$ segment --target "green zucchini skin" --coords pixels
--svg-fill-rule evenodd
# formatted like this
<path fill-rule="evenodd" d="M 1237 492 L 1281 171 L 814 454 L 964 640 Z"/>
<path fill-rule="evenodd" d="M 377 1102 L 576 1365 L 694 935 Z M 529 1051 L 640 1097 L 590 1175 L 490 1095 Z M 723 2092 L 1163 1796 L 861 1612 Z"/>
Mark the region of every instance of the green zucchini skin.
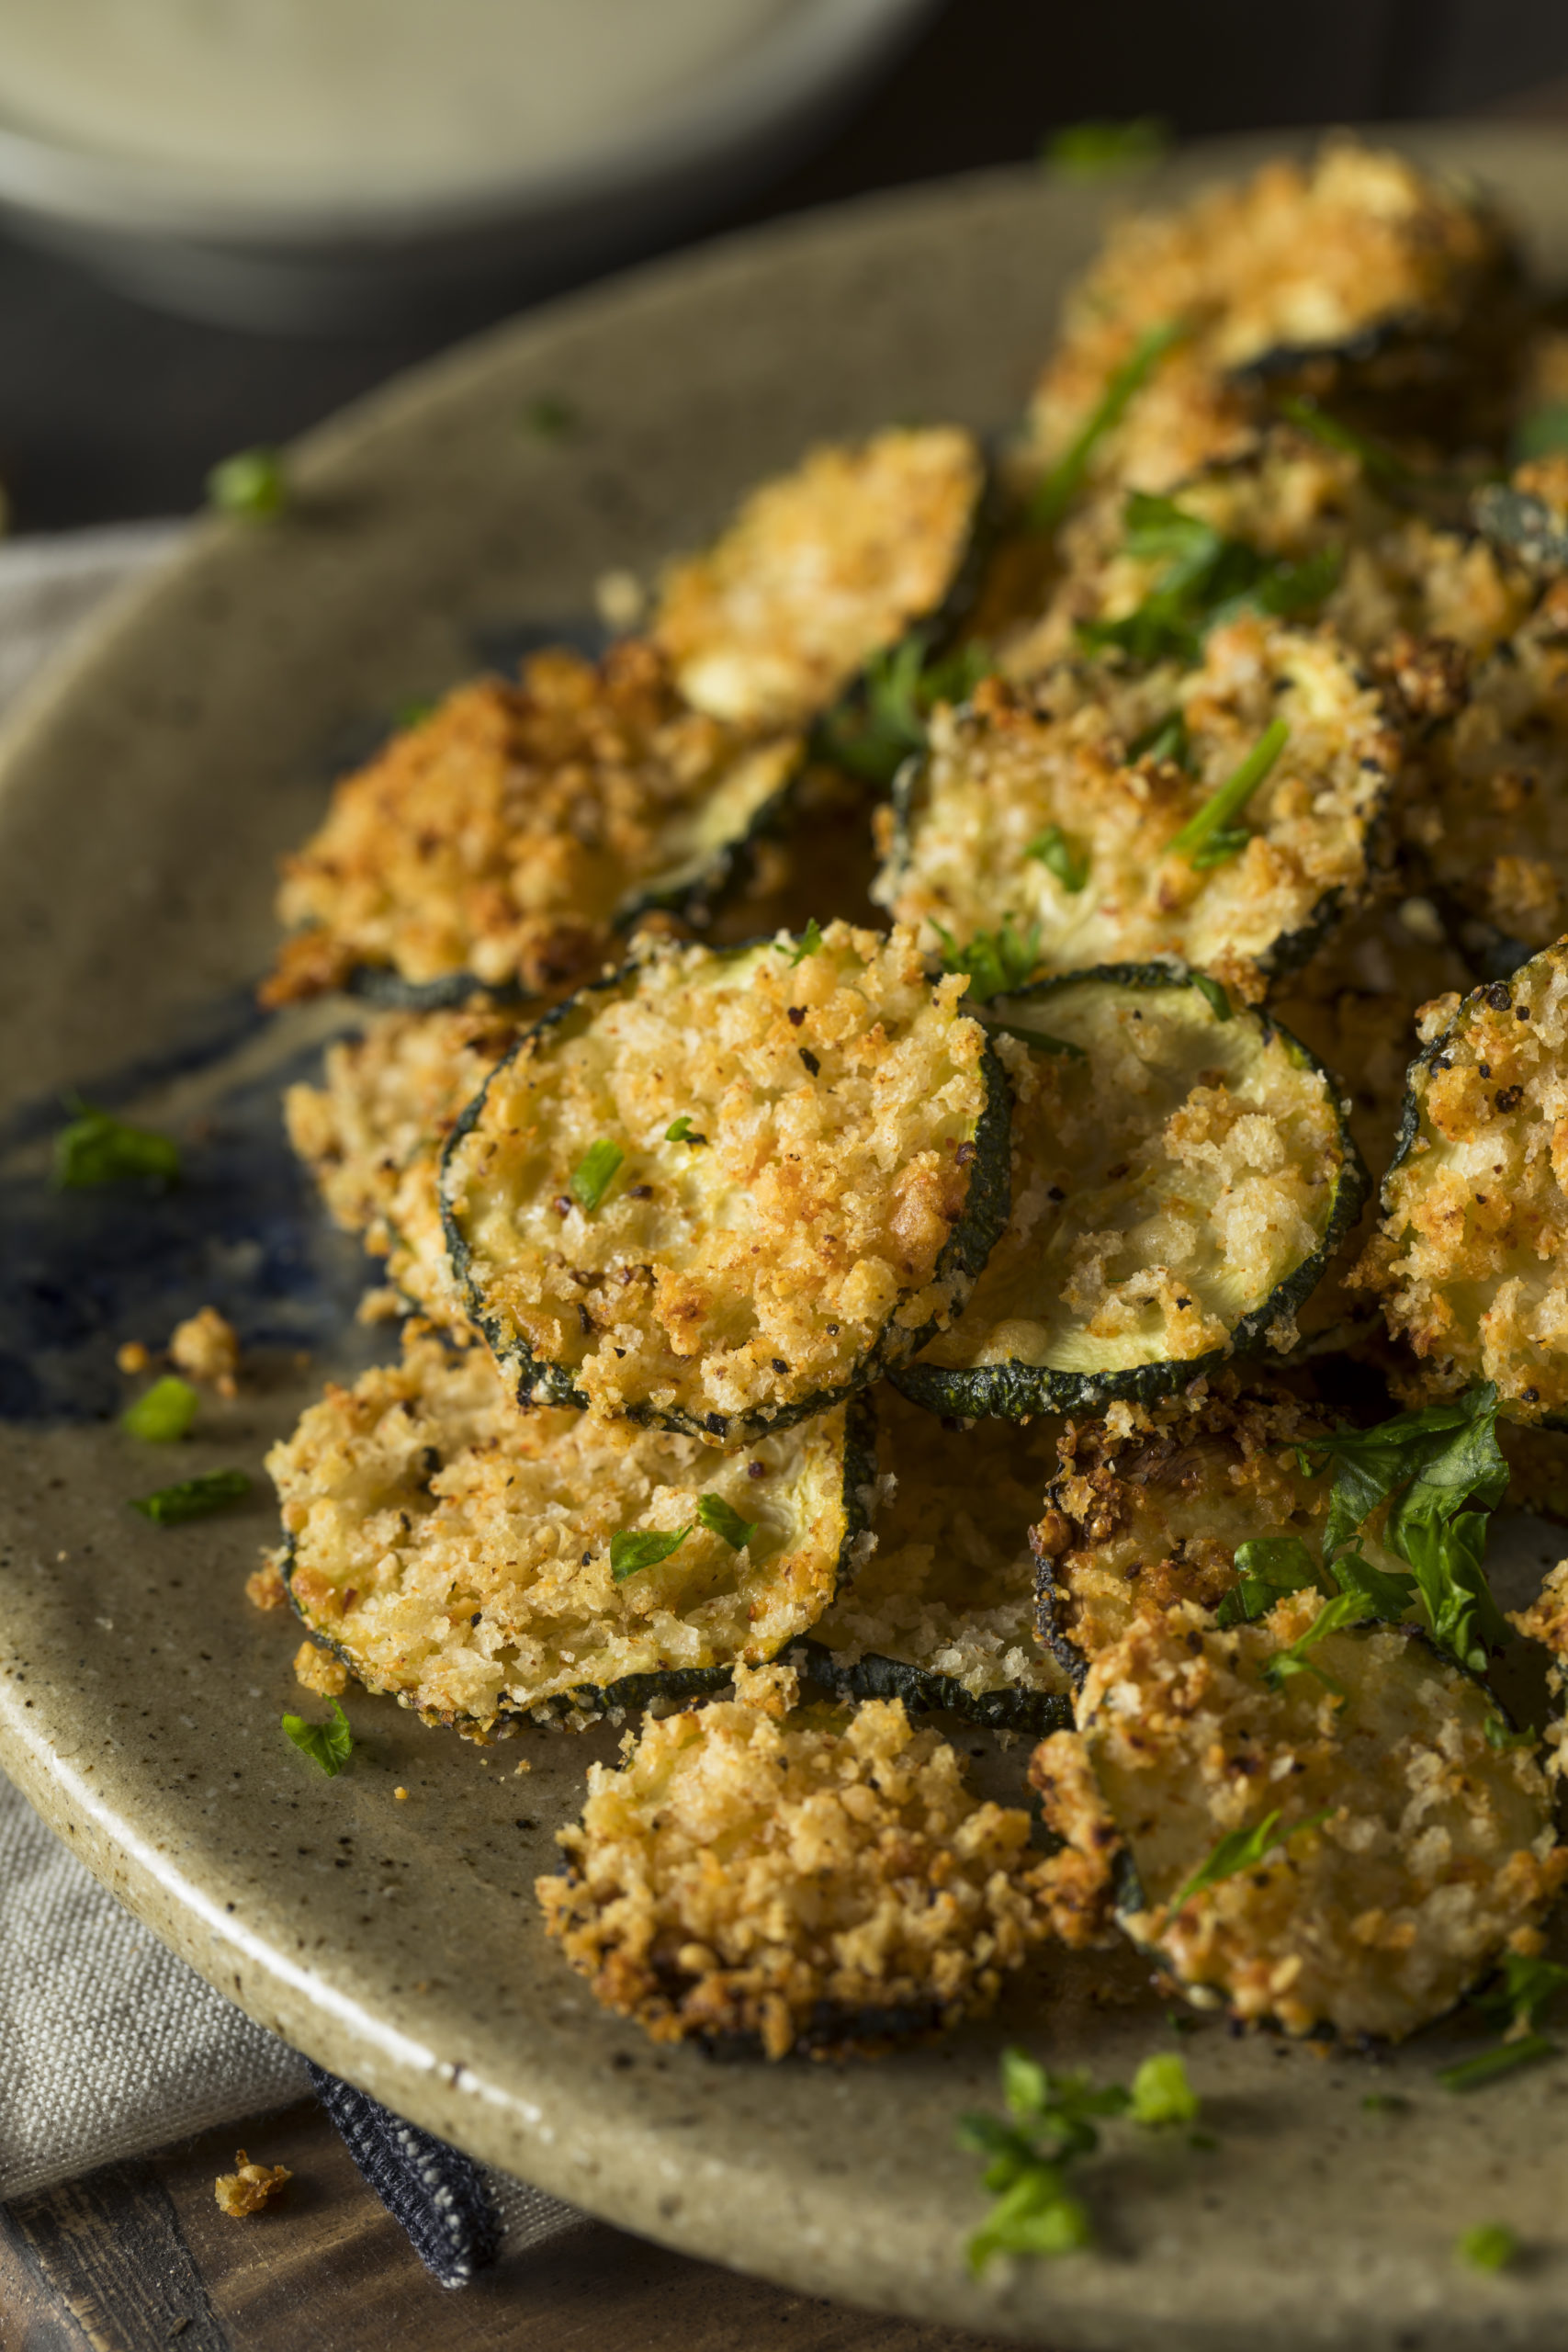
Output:
<path fill-rule="evenodd" d="M 453 1268 L 473 1320 L 500 1363 L 515 1377 L 519 1400 L 588 1408 L 591 1399 L 574 1385 L 570 1369 L 537 1359 L 527 1343 L 487 1313 L 471 1272 L 471 1251 L 448 1203 L 446 1165 L 483 1114 L 490 1087 L 510 1066 L 529 1038 L 545 1033 L 580 1010 L 586 999 L 627 986 L 640 967 L 635 958 L 555 1007 L 519 1038 L 457 1121 L 443 1152 L 442 1219 Z M 982 1057 L 987 1096 L 974 1137 L 975 1156 L 965 1213 L 937 1258 L 933 1281 L 959 1273 L 976 1279 L 1005 1227 L 1010 1207 L 1011 1084 L 989 1040 Z M 630 1407 L 626 1417 L 638 1424 L 730 1443 L 786 1430 L 855 1396 L 931 1340 L 940 1327 L 935 1319 L 913 1332 L 901 1331 L 891 1320 L 851 1382 L 810 1395 L 794 1406 L 732 1415 L 714 1413 L 699 1419 L 679 1408 Z M 755 939 L 712 952 L 728 960 L 739 959 L 769 943 Z"/>
<path fill-rule="evenodd" d="M 1473 503 L 1475 526 L 1484 537 L 1512 554 L 1532 571 L 1551 573 L 1568 569 L 1568 522 L 1538 494 L 1519 491 L 1506 483 L 1490 483 L 1476 492 Z"/>
<path fill-rule="evenodd" d="M 1235 1326 L 1230 1344 L 1192 1359 L 1167 1361 L 1092 1375 L 1016 1363 L 964 1368 L 909 1363 L 888 1374 L 901 1394 L 932 1412 L 971 1418 L 994 1415 L 1019 1420 L 1047 1412 L 1095 1414 L 1116 1399 L 1149 1404 L 1196 1379 L 1213 1374 L 1235 1356 L 1260 1347 L 1270 1325 L 1303 1304 L 1316 1285 L 1338 1244 L 1352 1228 L 1371 1191 L 1371 1180 L 1336 1094 L 1337 1123 L 1343 1159 L 1331 1215 L 1318 1249 Z M 1108 965 L 1045 978 L 997 1001 L 1013 1005 L 1044 1002 L 1065 987 L 1097 981 L 1134 989 L 1192 988 L 1202 978 L 1179 967 L 1151 963 Z M 1231 1017 L 1257 1019 L 1268 1042 L 1278 1037 L 1294 1066 L 1328 1077 L 1303 1042 L 1262 1012 Z"/>
<path fill-rule="evenodd" d="M 1014 1730 L 1037 1737 L 1071 1725 L 1072 1703 L 1066 1695 L 1007 1687 L 973 1693 L 957 1679 L 882 1655 L 865 1654 L 853 1666 L 841 1666 L 827 1645 L 807 1638 L 792 1646 L 788 1657 L 808 1679 L 838 1694 L 858 1698 L 902 1701 L 909 1713 L 944 1712 L 987 1728 Z"/>
<path fill-rule="evenodd" d="M 527 1708 L 503 1706 L 496 1717 L 491 1736 L 506 1736 L 524 1724 L 579 1724 L 612 1713 L 643 1709 L 656 1702 L 702 1701 L 728 1689 L 733 1678 L 730 1667 L 676 1668 L 623 1677 L 606 1686 L 581 1684 Z M 836 1590 L 841 1589 L 852 1575 L 857 1545 L 870 1527 L 876 1481 L 876 1418 L 873 1399 L 863 1392 L 851 1400 L 846 1416 L 843 1489 L 845 1529 L 838 1557 Z M 296 1548 L 292 1536 L 287 1542 L 281 1572 L 292 1609 L 314 1645 L 339 1659 L 357 1683 L 360 1675 L 353 1654 L 312 1625 L 291 1590 Z M 444 1728 L 465 1728 L 466 1719 L 453 1713 L 423 1715 L 421 1719 Z"/>

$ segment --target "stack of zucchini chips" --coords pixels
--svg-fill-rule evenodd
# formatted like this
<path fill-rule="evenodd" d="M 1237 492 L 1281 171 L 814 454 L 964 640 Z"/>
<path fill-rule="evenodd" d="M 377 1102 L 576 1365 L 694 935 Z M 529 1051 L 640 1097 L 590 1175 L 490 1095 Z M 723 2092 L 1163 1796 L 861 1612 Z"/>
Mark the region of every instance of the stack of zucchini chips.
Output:
<path fill-rule="evenodd" d="M 338 786 L 321 830 L 288 863 L 274 1001 L 349 988 L 377 1007 L 287 1114 L 333 1216 L 385 1260 L 402 1354 L 315 1405 L 271 1458 L 288 1540 L 279 1563 L 308 1633 L 364 1685 L 472 1736 L 639 1713 L 537 1892 L 564 1958 L 656 2038 L 842 2053 L 954 2024 L 1043 1945 L 1134 1941 L 1193 2003 L 1296 2032 L 1400 2038 L 1542 1944 L 1541 1920 L 1568 1868 L 1551 1805 L 1551 1738 L 1515 1727 L 1488 1682 L 1507 1641 L 1481 1560 L 1504 1487 L 1550 1502 L 1568 1394 L 1568 340 L 1524 285 L 1507 233 L 1476 195 L 1344 142 L 1117 229 L 1075 292 L 1023 424 L 994 453 L 954 427 L 902 427 L 822 449 L 749 497 L 716 546 L 666 571 L 643 635 L 463 686 Z M 1012 1804 L 971 1785 L 977 1725 L 1018 1753 Z M 1517 1627 L 1568 1658 L 1568 1589 L 1551 1582 Z"/>

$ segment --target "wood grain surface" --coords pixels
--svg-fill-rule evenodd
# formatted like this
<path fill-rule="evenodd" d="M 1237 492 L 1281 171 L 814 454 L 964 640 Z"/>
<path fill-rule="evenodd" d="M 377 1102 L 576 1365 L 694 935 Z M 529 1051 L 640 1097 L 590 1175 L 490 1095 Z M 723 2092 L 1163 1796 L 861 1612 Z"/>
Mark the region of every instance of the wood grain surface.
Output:
<path fill-rule="evenodd" d="M 310 2102 L 240 2126 L 225 2126 L 145 2160 L 121 2163 L 0 2210 L 0 2352 L 384 2352 L 408 2345 L 423 2352 L 987 2352 L 977 2339 L 806 2298 L 674 2255 L 607 2227 L 592 2223 L 540 2251 L 507 2258 L 459 2293 L 444 2291 L 424 2272 L 398 2228 L 364 2184 L 325 2116 Z M 294 2177 L 275 2210 L 237 2222 L 220 2211 L 212 2186 L 242 2144 L 254 2160 L 288 2165 Z"/>

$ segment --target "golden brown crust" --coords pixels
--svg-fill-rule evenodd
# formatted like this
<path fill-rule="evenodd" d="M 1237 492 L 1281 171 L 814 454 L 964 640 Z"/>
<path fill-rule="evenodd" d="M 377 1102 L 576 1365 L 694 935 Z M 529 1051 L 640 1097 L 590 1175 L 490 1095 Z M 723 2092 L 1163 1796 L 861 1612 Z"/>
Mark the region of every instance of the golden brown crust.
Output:
<path fill-rule="evenodd" d="M 547 1931 L 605 2006 L 637 2020 L 656 2041 L 757 2042 L 774 2060 L 798 2046 L 814 2053 L 874 2052 L 892 2041 L 935 2031 L 991 2006 L 1002 1978 L 1051 1932 L 1044 1889 L 1050 1866 L 1031 1850 L 1028 1814 L 977 1799 L 966 1785 L 960 1754 L 933 1730 L 912 1731 L 900 1702 L 866 1701 L 846 1715 L 788 1717 L 797 1685 L 785 1668 L 737 1674 L 735 1700 L 644 1723 L 617 1772 L 592 1765 L 581 1824 L 557 1833 L 567 1856 L 566 1874 L 536 1882 Z"/>

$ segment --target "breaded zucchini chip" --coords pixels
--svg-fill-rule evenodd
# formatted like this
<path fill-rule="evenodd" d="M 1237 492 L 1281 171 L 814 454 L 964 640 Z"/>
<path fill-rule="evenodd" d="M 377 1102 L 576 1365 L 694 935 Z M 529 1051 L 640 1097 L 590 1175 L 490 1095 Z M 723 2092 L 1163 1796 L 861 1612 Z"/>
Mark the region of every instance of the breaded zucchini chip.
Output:
<path fill-rule="evenodd" d="M 979 1800 L 967 1787 L 960 1754 L 933 1730 L 913 1730 L 897 1699 L 788 1718 L 798 1688 L 793 1672 L 771 1667 L 736 1674 L 736 1698 L 646 1722 L 618 1770 L 592 1765 L 581 1824 L 559 1832 L 566 1872 L 536 1882 L 547 1929 L 604 2005 L 638 2021 L 655 2041 L 760 2045 L 765 2055 L 873 2053 L 891 2041 L 935 2032 L 990 2006 L 1002 1980 L 1050 1930 L 1041 1886 L 1051 1865 L 1031 1847 L 1028 1813 Z"/>
<path fill-rule="evenodd" d="M 730 951 L 665 948 L 575 999 L 525 1037 L 464 1115 L 445 1156 L 443 1195 L 449 1243 L 473 1316 L 524 1396 L 624 1414 L 724 1442 L 824 1409 L 921 1344 L 961 1305 L 1007 1214 L 1008 1116 L 1005 1077 L 955 978 L 930 980 L 912 932 L 884 938 L 835 922 L 826 931 Z"/>
<path fill-rule="evenodd" d="M 1211 1393 L 1203 1384 L 1189 1396 L 1166 1400 L 1134 1424 L 1068 1423 L 1061 1442 L 1062 1469 L 1046 1492 L 1044 1511 L 1031 1536 L 1039 1564 L 1037 1592 L 1041 1635 L 1076 1679 L 1138 1623 L 1183 1603 L 1215 1611 L 1243 1581 L 1235 1561 L 1237 1547 L 1260 1538 L 1296 1537 L 1319 1570 L 1333 1480 L 1303 1473 L 1296 1448 L 1331 1431 L 1329 1418 L 1277 1389 L 1236 1396 Z M 1403 1564 L 1368 1535 L 1361 1545 L 1374 1567 L 1399 1572 Z"/>
<path fill-rule="evenodd" d="M 1293 1313 L 1356 1215 L 1368 1185 L 1332 1082 L 1296 1042 L 1260 1013 L 1234 1009 L 1215 982 L 1159 967 L 1111 967 L 1048 982 L 985 1008 L 1006 1024 L 998 1046 L 1015 1089 L 1011 1217 L 960 1318 L 893 1377 L 904 1394 L 937 1411 L 1019 1416 L 1043 1411 L 1097 1410 L 1111 1397 L 1157 1397 L 1248 1346 L 1293 1344 Z"/>
<path fill-rule="evenodd" d="M 1261 1623 L 1222 1631 L 1190 1603 L 1138 1621 L 1091 1662 L 1078 1702 L 1079 1733 L 1106 1805 L 1125 1838 L 1131 1868 L 1120 1890 L 1118 1921 L 1200 2007 L 1222 2005 L 1244 2020 L 1272 2018 L 1293 2035 L 1327 2025 L 1345 2037 L 1400 2038 L 1445 2013 L 1509 1951 L 1538 1948 L 1537 1919 L 1563 1882 L 1568 1851 L 1556 1846 L 1547 1780 L 1531 1755 L 1488 1741 L 1496 1705 L 1483 1687 L 1437 1653 L 1413 1627 L 1379 1626 L 1326 1634 L 1310 1651 L 1316 1668 L 1271 1684 L 1267 1669 L 1312 1626 L 1323 1597 L 1310 1590 L 1289 1596 Z M 1258 1850 L 1240 1867 L 1220 1841 L 1252 1836 Z"/>
<path fill-rule="evenodd" d="M 595 1710 L 715 1686 L 737 1659 L 764 1660 L 811 1627 L 862 1551 L 874 1482 L 873 1432 L 863 1404 L 837 1408 L 800 1429 L 725 1454 L 684 1438 L 567 1411 L 521 1408 L 482 1347 L 453 1350 L 413 1325 L 398 1364 L 368 1371 L 350 1390 L 332 1386 L 268 1458 L 288 1541 L 285 1577 L 299 1616 L 369 1690 L 390 1693 L 426 1718 L 485 1732 L 506 1718 Z"/>
<path fill-rule="evenodd" d="M 1437 901 L 1472 967 L 1488 979 L 1506 974 L 1568 928 L 1568 580 L 1549 587 L 1528 622 L 1473 669 L 1461 706 L 1429 738 L 1410 765 L 1396 808 L 1399 829 L 1423 886 Z"/>
<path fill-rule="evenodd" d="M 1185 332 L 1094 450 L 1094 472 L 1147 491 L 1164 491 L 1207 461 L 1243 451 L 1268 413 L 1267 388 L 1292 380 L 1317 391 L 1453 397 L 1492 358 L 1484 330 L 1515 266 L 1506 237 L 1472 195 L 1425 175 L 1404 158 L 1336 140 L 1308 164 L 1278 159 L 1245 181 L 1208 189 L 1174 212 L 1135 215 L 1117 227 L 1066 302 L 1062 342 L 1036 388 L 1030 418 L 1033 451 L 1047 469 L 1070 450 L 1150 330 L 1179 324 Z"/>
<path fill-rule="evenodd" d="M 1562 1561 L 1547 1573 L 1536 1600 L 1525 1611 L 1509 1613 L 1511 1623 L 1522 1635 L 1543 1645 L 1549 1654 L 1548 1685 L 1556 1713 L 1544 1728 L 1545 1770 L 1555 1781 L 1568 1779 L 1568 1561 Z M 1511 1437 L 1536 1437 L 1536 1431 L 1517 1430 L 1506 1433 Z M 1560 1505 L 1556 1517 L 1565 1515 Z"/>
<path fill-rule="evenodd" d="M 1380 1296 L 1391 1331 L 1411 1344 L 1438 1390 L 1495 1381 L 1506 1415 L 1529 1422 L 1568 1419 L 1568 945 L 1535 956 L 1506 980 L 1486 984 L 1463 1000 L 1450 1023 L 1412 1062 L 1402 1144 L 1382 1185 L 1381 1225 L 1353 1278 Z"/>
<path fill-rule="evenodd" d="M 726 534 L 703 555 L 674 564 L 666 572 L 652 630 L 687 701 L 718 719 L 749 727 L 787 729 L 804 725 L 826 709 L 871 658 L 952 599 L 968 563 L 985 483 L 985 468 L 973 435 L 953 426 L 890 429 L 859 445 L 820 445 L 794 472 L 768 481 L 750 495 Z"/>
<path fill-rule="evenodd" d="M 1249 616 L 1213 630 L 1198 668 L 1127 674 L 1103 662 L 1063 664 L 1022 693 L 988 678 L 965 707 L 935 711 L 927 758 L 900 775 L 889 855 L 874 893 L 897 919 L 958 948 L 1009 927 L 1048 971 L 1169 955 L 1219 974 L 1252 998 L 1262 995 L 1266 976 L 1305 959 L 1327 928 L 1366 896 L 1373 836 L 1401 752 L 1382 697 L 1331 633 L 1292 630 Z"/>
<path fill-rule="evenodd" d="M 912 1712 L 934 1706 L 987 1724 L 1040 1733 L 1070 1719 L 1068 1676 L 1036 1637 L 1029 1531 L 1055 1464 L 1059 1423 L 1047 1416 L 1022 1427 L 993 1419 L 967 1428 L 937 1420 L 885 1386 L 876 1391 L 879 1483 L 875 1549 L 792 1657 L 817 1681 L 862 1696 L 901 1698 Z"/>
<path fill-rule="evenodd" d="M 518 1015 L 481 1002 L 467 1009 L 373 1013 L 358 1035 L 328 1046 L 321 1088 L 298 1083 L 285 1091 L 284 1113 L 289 1141 L 316 1181 L 333 1219 L 347 1232 L 363 1234 L 367 1250 L 387 1260 L 389 1278 L 427 1317 L 446 1326 L 467 1325 L 467 1312 L 451 1275 L 438 1198 L 439 1154 L 460 1113 L 521 1033 Z"/>
<path fill-rule="evenodd" d="M 700 911 L 728 881 L 752 835 L 773 816 L 801 753 L 798 736 L 759 740 L 686 706 L 656 649 L 634 639 L 615 647 L 599 665 L 560 650 L 532 658 L 516 686 L 489 678 L 456 689 L 430 717 L 397 734 L 372 763 L 338 784 L 321 830 L 284 865 L 278 915 L 293 927 L 263 996 L 275 1004 L 352 982 L 397 1001 L 463 1002 L 478 985 L 525 998 L 547 998 L 603 967 L 615 931 L 654 905 Z"/>

